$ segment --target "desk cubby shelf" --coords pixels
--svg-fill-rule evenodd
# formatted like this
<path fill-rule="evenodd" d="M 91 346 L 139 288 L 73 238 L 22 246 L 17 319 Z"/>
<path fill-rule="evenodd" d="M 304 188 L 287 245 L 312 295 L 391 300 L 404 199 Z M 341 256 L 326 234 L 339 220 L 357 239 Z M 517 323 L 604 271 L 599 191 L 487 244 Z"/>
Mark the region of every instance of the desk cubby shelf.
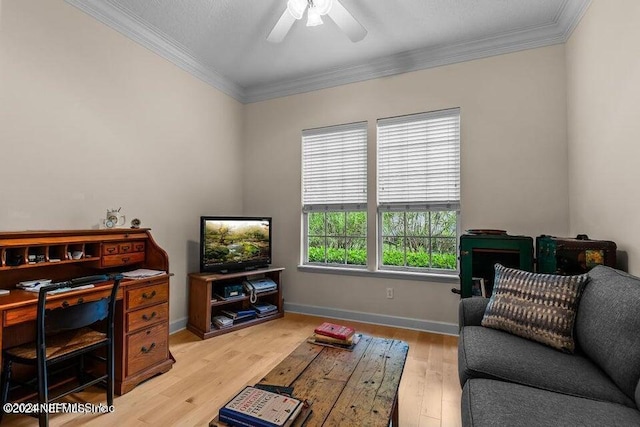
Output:
<path fill-rule="evenodd" d="M 15 246 L 0 246 L 0 270 L 20 268 L 27 268 L 40 267 L 63 263 L 72 263 L 92 261 L 100 261 L 100 243 L 85 243 L 60 244 L 58 243 L 49 245 L 43 244 L 39 244 Z"/>

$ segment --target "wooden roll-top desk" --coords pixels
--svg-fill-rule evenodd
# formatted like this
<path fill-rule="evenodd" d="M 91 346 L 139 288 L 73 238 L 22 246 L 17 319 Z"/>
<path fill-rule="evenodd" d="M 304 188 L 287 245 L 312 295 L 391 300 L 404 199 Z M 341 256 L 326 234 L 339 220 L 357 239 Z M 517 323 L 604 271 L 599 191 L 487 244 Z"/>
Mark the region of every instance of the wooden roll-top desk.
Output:
<path fill-rule="evenodd" d="M 35 335 L 36 304 L 39 294 L 15 288 L 17 283 L 24 281 L 46 279 L 61 281 L 84 276 L 124 272 L 140 269 L 162 270 L 166 274 L 140 279 L 123 279 L 119 290 L 115 319 L 115 391 L 119 394 L 127 393 L 141 382 L 171 369 L 173 362 L 168 346 L 169 328 L 169 266 L 167 253 L 155 243 L 148 229 L 109 229 L 102 230 L 40 231 L 0 232 L 0 289 L 9 290 L 9 294 L 0 296 L 0 346 L 5 348 L 31 341 Z M 50 297 L 47 306 L 52 308 L 105 297 L 109 295 L 109 283 L 101 283 L 92 288 L 57 294 Z"/>

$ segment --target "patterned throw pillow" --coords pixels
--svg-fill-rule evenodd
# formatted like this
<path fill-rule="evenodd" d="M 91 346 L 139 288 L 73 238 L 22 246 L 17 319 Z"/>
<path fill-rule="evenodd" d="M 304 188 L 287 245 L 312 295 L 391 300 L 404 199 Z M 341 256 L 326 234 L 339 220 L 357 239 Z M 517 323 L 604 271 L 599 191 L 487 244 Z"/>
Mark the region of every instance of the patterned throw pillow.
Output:
<path fill-rule="evenodd" d="M 536 341 L 567 353 L 573 353 L 575 346 L 573 331 L 579 299 L 588 279 L 588 275 L 564 276 L 533 273 L 505 267 L 496 263 L 493 293 L 488 304 L 481 325 L 487 327 L 502 330 L 524 338 Z"/>

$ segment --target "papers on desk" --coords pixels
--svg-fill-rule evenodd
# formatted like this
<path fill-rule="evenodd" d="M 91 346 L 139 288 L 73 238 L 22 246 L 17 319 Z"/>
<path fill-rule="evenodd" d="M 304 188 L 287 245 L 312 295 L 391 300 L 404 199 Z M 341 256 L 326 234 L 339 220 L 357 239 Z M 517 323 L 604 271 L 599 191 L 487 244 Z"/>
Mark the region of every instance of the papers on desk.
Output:
<path fill-rule="evenodd" d="M 62 293 L 66 292 L 92 288 L 95 286 L 92 284 L 86 284 L 88 285 L 84 285 L 73 287 L 74 288 L 68 287 L 62 288 L 52 291 L 48 292 L 49 295 Z"/>
<path fill-rule="evenodd" d="M 164 271 L 158 270 L 142 269 L 138 269 L 128 272 L 121 273 L 126 278 L 132 279 L 141 278 L 146 278 L 161 275 L 167 273 Z"/>
<path fill-rule="evenodd" d="M 48 279 L 40 279 L 38 280 L 26 281 L 18 283 L 16 286 L 18 288 L 30 292 L 39 292 L 41 287 L 51 284 L 52 280 Z M 55 294 L 62 293 L 74 290 L 93 288 L 95 286 L 92 284 L 83 285 L 71 288 L 72 287 L 67 287 L 54 290 L 49 292 L 49 294 Z"/>
<path fill-rule="evenodd" d="M 39 280 L 24 281 L 17 284 L 16 287 L 25 290 L 33 292 L 39 292 L 40 288 L 47 285 L 51 284 L 52 280 L 50 279 L 37 279 Z"/>

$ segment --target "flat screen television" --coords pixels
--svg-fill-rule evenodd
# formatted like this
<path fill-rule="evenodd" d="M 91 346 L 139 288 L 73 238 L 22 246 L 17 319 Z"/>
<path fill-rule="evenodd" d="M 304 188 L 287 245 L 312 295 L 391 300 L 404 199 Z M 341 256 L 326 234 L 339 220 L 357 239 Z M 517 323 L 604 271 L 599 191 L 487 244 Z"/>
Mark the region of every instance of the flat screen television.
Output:
<path fill-rule="evenodd" d="M 261 267 L 268 266 L 271 262 L 271 218 L 266 217 L 201 216 L 200 225 L 200 271 L 225 273 L 235 271 L 249 270 Z"/>

